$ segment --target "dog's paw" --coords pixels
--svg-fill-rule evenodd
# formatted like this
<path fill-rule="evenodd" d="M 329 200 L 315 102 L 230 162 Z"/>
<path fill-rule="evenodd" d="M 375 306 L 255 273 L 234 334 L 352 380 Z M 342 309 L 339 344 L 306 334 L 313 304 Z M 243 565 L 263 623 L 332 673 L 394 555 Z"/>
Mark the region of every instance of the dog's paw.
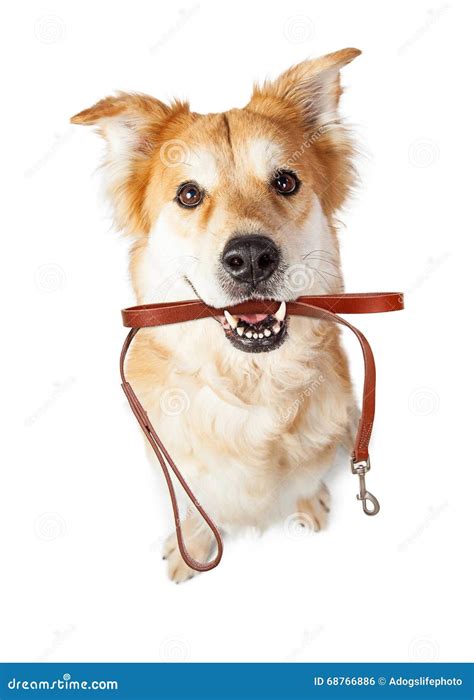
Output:
<path fill-rule="evenodd" d="M 299 500 L 297 505 L 298 511 L 306 516 L 314 531 L 319 531 L 326 528 L 330 509 L 330 494 L 325 484 L 321 482 L 320 487 L 313 497 Z"/>
<path fill-rule="evenodd" d="M 170 580 L 178 584 L 193 578 L 198 572 L 187 566 L 181 556 L 177 541 L 176 534 L 172 533 L 166 540 L 163 549 L 163 559 L 167 561 L 168 576 Z"/>
<path fill-rule="evenodd" d="M 207 527 L 195 527 L 191 518 L 182 521 L 182 531 L 185 544 L 189 554 L 192 558 L 200 562 L 207 562 L 212 551 L 213 543 L 211 534 Z M 181 583 L 194 577 L 198 572 L 187 565 L 182 558 L 178 545 L 176 533 L 174 531 L 165 541 L 163 548 L 163 559 L 167 561 L 168 573 L 170 580 L 176 583 Z"/>

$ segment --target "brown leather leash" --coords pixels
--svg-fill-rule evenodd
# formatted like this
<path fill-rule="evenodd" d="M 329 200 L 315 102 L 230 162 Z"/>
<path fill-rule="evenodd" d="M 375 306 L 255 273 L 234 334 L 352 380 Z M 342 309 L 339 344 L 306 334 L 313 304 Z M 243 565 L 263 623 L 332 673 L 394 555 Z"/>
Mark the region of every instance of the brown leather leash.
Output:
<path fill-rule="evenodd" d="M 141 328 L 186 322 L 223 315 L 224 311 L 209 306 L 198 300 L 191 300 L 136 306 L 122 310 L 123 325 L 131 329 L 125 340 L 120 357 L 120 370 L 123 389 L 135 416 L 157 457 L 163 471 L 170 495 L 180 553 L 186 564 L 195 571 L 207 571 L 216 567 L 222 558 L 223 544 L 218 528 L 198 501 L 160 439 L 132 387 L 126 379 L 124 366 L 127 353 L 134 338 Z M 372 350 L 365 336 L 355 327 L 337 314 L 380 313 L 404 309 L 403 293 L 358 293 L 349 294 L 303 296 L 292 302 L 287 302 L 287 314 L 334 321 L 350 329 L 356 336 L 362 349 L 364 364 L 364 379 L 361 414 L 351 461 L 351 471 L 359 477 L 359 493 L 356 498 L 361 501 L 365 514 L 372 516 L 379 512 L 380 507 L 376 497 L 367 490 L 364 477 L 370 469 L 369 446 L 375 412 L 376 369 Z M 207 563 L 198 562 L 188 553 L 182 536 L 180 516 L 175 490 L 169 469 L 173 472 L 191 501 L 209 527 L 215 537 L 217 548 L 216 556 Z M 250 301 L 226 309 L 233 315 L 256 313 L 275 314 L 280 302 L 266 301 Z"/>

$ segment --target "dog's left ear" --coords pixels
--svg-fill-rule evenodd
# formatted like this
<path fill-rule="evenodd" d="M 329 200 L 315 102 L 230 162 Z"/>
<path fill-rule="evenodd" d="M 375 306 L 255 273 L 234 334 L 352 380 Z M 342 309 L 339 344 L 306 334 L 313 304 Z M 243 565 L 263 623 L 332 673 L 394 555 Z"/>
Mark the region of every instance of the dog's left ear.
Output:
<path fill-rule="evenodd" d="M 296 165 L 299 157 L 315 156 L 315 179 L 321 184 L 315 190 L 326 214 L 330 215 L 343 205 L 356 180 L 356 174 L 353 163 L 355 153 L 350 132 L 341 121 L 338 114 L 339 99 L 342 92 L 340 84 L 340 70 L 361 53 L 358 49 L 348 48 L 313 60 L 309 60 L 292 67 L 273 82 L 267 82 L 261 87 L 256 87 L 247 108 L 271 118 L 283 127 L 296 127 L 297 133 L 303 136 L 300 142 L 304 147 L 296 150 L 291 159 Z"/>
<path fill-rule="evenodd" d="M 271 116 L 281 117 L 283 113 L 289 117 L 303 122 L 304 128 L 313 130 L 329 124 L 337 118 L 337 109 L 341 92 L 339 73 L 341 68 L 349 63 L 362 52 L 356 48 L 347 48 L 313 60 L 308 60 L 292 67 L 274 81 L 266 81 L 262 87 L 256 86 L 248 107 Z"/>

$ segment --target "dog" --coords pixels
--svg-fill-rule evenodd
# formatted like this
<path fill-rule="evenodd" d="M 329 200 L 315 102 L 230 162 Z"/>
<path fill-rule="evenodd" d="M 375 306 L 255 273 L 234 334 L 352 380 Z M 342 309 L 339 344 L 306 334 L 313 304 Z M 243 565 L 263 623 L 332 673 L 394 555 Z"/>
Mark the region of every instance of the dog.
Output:
<path fill-rule="evenodd" d="M 343 284 L 335 217 L 355 184 L 354 144 L 339 115 L 340 70 L 361 53 L 349 48 L 293 66 L 276 79 L 255 87 L 246 107 L 215 114 L 197 114 L 181 101 L 166 104 L 145 94 L 123 93 L 102 100 L 71 118 L 74 124 L 95 125 L 106 142 L 105 185 L 114 210 L 116 227 L 131 236 L 130 271 L 137 304 L 198 298 L 219 310 L 247 300 L 278 300 L 281 306 L 274 316 L 258 314 L 237 317 L 230 314 L 189 323 L 142 330 L 133 345 L 127 367 L 128 378 L 199 501 L 226 533 L 250 526 L 262 530 L 280 520 L 296 519 L 318 531 L 327 525 L 330 495 L 322 479 L 332 465 L 338 444 L 351 444 L 357 410 L 346 358 L 336 324 L 286 316 L 286 303 L 301 295 L 343 292 Z M 188 512 L 181 525 L 190 554 L 203 562 L 212 555 L 213 537 L 196 513 Z M 170 579 L 178 583 L 196 574 L 182 561 L 174 533 L 165 541 L 164 552 Z"/>

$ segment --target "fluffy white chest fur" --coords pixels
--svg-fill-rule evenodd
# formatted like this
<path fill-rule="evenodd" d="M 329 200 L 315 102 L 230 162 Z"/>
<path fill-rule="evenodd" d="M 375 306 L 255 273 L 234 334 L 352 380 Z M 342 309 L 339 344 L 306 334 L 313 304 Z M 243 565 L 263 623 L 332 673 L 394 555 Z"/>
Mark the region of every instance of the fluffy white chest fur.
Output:
<path fill-rule="evenodd" d="M 311 499 L 319 490 L 322 476 L 331 465 L 336 445 L 345 439 L 353 406 L 353 397 L 345 366 L 345 358 L 338 344 L 338 331 L 326 324 L 293 318 L 290 322 L 290 337 L 278 354 L 243 355 L 239 358 L 223 337 L 219 325 L 211 319 L 145 332 L 145 337 L 138 338 L 129 365 L 128 374 L 161 437 L 201 503 L 220 526 L 228 530 L 244 526 L 264 527 L 297 511 L 300 499 Z"/>

